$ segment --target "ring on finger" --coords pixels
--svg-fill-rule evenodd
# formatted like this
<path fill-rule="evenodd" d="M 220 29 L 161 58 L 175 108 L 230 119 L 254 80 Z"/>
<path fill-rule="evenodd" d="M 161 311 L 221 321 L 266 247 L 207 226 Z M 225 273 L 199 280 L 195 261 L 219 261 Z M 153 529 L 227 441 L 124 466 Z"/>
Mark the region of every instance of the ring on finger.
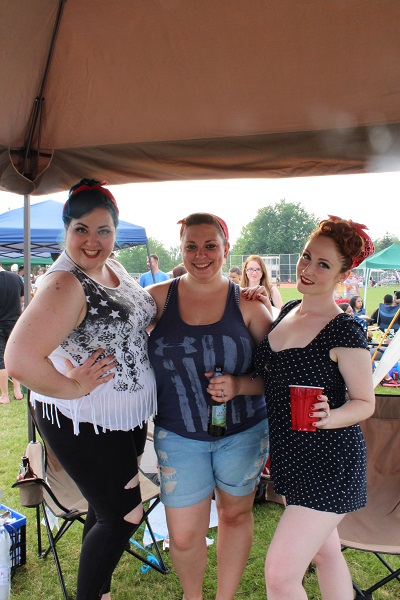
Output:
<path fill-rule="evenodd" d="M 221 397 L 224 398 L 225 396 L 224 392 L 225 391 L 221 390 Z"/>
<path fill-rule="evenodd" d="M 322 411 L 325 412 L 325 418 L 329 418 L 330 416 L 330 411 L 326 410 Z"/>

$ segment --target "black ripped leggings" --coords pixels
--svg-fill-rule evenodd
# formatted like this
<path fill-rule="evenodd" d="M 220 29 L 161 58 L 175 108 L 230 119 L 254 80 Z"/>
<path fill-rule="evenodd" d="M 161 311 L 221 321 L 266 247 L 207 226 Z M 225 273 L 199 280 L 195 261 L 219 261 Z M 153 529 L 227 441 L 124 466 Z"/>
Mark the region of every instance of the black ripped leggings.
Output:
<path fill-rule="evenodd" d="M 74 435 L 72 421 L 58 412 L 61 427 L 42 416 L 42 403 L 36 402 L 35 416 L 40 432 L 65 470 L 75 482 L 90 505 L 84 530 L 79 566 L 76 600 L 98 600 L 102 594 L 110 591 L 111 576 L 134 530 L 134 524 L 125 521 L 124 517 L 140 504 L 141 500 L 139 485 L 127 490 L 123 488 L 138 472 L 137 459 L 143 452 L 146 440 L 147 426 L 137 427 L 132 431 L 108 431 L 96 434 L 92 424 L 80 423 L 80 435 Z"/>

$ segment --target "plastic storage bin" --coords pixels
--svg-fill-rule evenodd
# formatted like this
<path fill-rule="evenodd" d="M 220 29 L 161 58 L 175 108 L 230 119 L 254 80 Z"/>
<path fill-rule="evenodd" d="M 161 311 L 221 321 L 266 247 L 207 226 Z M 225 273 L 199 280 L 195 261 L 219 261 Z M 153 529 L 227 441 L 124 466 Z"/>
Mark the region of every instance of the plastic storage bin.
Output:
<path fill-rule="evenodd" d="M 3 511 L 8 510 L 11 514 L 11 521 L 4 524 L 9 533 L 11 541 L 11 564 L 12 574 L 14 573 L 16 568 L 26 564 L 26 517 L 12 509 L 2 504 L 1 503 L 0 508 Z"/>

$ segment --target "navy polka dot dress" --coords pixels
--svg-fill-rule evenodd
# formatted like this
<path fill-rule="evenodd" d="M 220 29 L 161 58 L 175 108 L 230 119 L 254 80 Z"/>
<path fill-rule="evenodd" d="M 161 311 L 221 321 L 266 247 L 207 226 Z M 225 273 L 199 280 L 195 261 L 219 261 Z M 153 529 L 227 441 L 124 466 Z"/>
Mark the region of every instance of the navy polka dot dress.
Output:
<path fill-rule="evenodd" d="M 366 452 L 364 439 L 359 424 L 343 428 L 310 432 L 292 431 L 291 426 L 289 385 L 307 385 L 324 387 L 324 393 L 330 400 L 331 410 L 346 403 L 346 388 L 336 363 L 329 358 L 329 351 L 334 347 L 367 348 L 366 336 L 361 327 L 349 314 L 341 313 L 331 320 L 306 348 L 294 348 L 273 352 L 266 337 L 257 349 L 255 359 L 256 372 L 264 378 L 265 383 L 270 433 L 271 476 L 276 492 L 285 496 L 288 505 L 298 505 L 322 511 L 345 513 L 357 510 L 366 505 Z M 300 299 L 285 304 L 273 327 L 291 310 L 300 303 Z"/>

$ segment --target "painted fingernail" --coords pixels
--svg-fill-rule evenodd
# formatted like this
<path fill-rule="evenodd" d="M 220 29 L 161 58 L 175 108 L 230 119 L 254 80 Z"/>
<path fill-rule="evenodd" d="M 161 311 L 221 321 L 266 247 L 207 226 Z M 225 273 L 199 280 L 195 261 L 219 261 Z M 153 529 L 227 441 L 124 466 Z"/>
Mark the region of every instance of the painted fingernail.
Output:
<path fill-rule="evenodd" d="M 316 409 L 315 408 L 315 405 L 311 405 L 310 408 L 312 410 Z"/>

